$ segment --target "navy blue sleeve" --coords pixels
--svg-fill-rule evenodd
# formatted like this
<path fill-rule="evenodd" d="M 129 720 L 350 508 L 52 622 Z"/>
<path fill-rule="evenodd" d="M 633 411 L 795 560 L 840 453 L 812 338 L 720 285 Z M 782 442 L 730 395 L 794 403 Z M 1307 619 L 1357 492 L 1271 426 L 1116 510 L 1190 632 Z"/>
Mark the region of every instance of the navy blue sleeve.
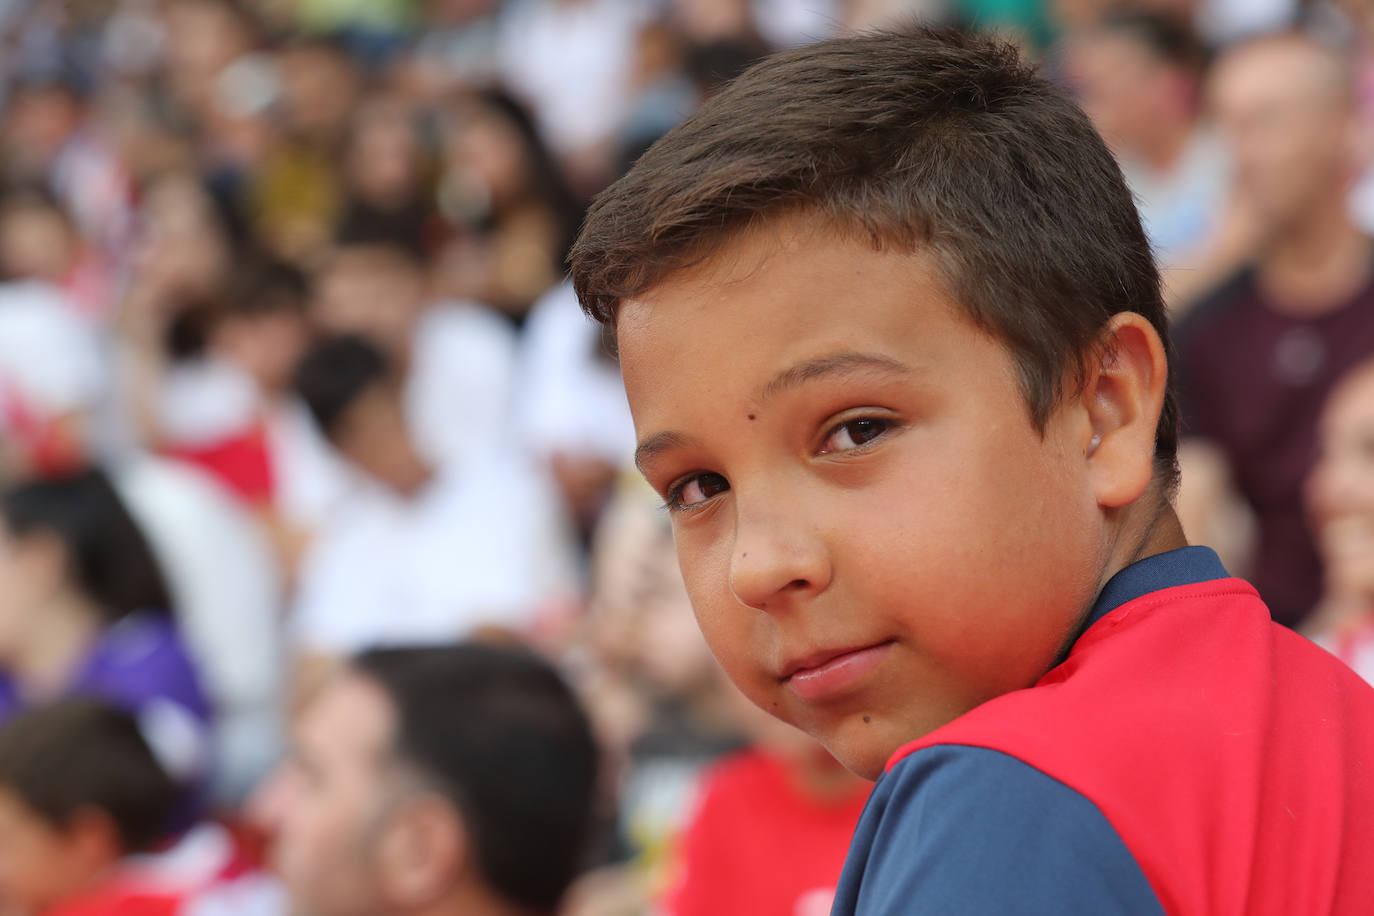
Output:
<path fill-rule="evenodd" d="M 838 887 L 832 916 L 894 916 L 898 914 L 1027 914 L 1105 916 L 1120 914 L 1163 916 L 1163 908 L 1136 861 L 1110 823 L 1088 798 L 1031 766 L 1001 752 L 975 747 L 943 745 L 924 749 L 905 758 L 879 780 L 860 821 Z"/>

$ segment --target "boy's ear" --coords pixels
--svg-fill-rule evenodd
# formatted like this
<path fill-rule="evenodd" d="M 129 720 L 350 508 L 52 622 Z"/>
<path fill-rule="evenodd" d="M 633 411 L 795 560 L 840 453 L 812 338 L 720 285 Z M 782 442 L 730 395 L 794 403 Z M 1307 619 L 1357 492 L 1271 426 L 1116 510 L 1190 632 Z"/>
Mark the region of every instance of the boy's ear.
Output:
<path fill-rule="evenodd" d="M 1098 505 L 1109 508 L 1123 508 L 1141 497 L 1153 478 L 1156 429 L 1167 387 L 1167 357 L 1158 333 L 1147 319 L 1137 313 L 1125 312 L 1114 315 L 1100 333 L 1098 351 L 1102 356 L 1088 365 L 1081 399 L 1089 420 L 1089 438 L 1083 445 L 1088 462 L 1090 479 Z"/>
<path fill-rule="evenodd" d="M 118 826 L 107 812 L 96 807 L 83 807 L 72 814 L 64 831 L 68 853 L 78 862 L 83 870 L 94 875 L 121 859 L 128 851 L 124 849 Z"/>

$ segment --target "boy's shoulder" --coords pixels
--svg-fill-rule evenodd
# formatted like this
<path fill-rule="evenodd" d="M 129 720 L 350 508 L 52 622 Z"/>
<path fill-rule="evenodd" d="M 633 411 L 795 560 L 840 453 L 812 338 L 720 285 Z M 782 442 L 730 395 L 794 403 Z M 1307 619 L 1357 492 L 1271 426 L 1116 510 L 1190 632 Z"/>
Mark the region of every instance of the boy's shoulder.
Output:
<path fill-rule="evenodd" d="M 1352 778 L 1374 758 L 1374 693 L 1330 655 L 1273 622 L 1252 587 L 1237 579 L 1217 578 L 1146 591 L 1106 611 L 1091 623 L 1065 660 L 1032 688 L 999 697 L 896 753 L 857 832 L 837 912 L 884 912 L 874 901 L 884 893 L 959 896 L 988 902 L 1035 899 L 1048 912 L 1096 912 L 1112 900 L 1111 912 L 1247 911 L 1247 901 L 1261 900 L 1276 913 L 1305 913 L 1313 900 L 1328 901 L 1318 911 L 1339 913 L 1374 894 L 1374 878 L 1338 873 L 1337 862 L 1374 855 L 1374 827 L 1350 827 L 1374 801 L 1370 780 Z M 1301 863 L 1291 850 L 1308 850 Z"/>

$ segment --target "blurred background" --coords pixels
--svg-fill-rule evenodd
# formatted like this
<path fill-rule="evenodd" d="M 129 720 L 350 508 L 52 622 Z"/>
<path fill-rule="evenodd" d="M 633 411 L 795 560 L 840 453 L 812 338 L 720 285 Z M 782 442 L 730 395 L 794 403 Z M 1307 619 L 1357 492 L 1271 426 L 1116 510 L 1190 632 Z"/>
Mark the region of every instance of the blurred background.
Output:
<path fill-rule="evenodd" d="M 1308 633 L 1374 679 L 1374 99 L 1374 3 L 1244 0 L 0 0 L 0 715 L 89 688 L 135 711 L 159 756 L 196 790 L 195 808 L 271 845 L 253 793 L 283 757 L 295 711 L 339 658 L 369 647 L 484 638 L 527 642 L 560 666 L 588 706 L 607 760 L 601 833 L 590 871 L 569 896 L 568 913 L 823 913 L 866 789 L 809 742 L 747 707 L 719 675 L 696 630 L 678 573 L 667 518 L 628 462 L 634 439 L 615 362 L 564 280 L 564 259 L 587 203 L 661 135 L 762 54 L 835 35 L 918 20 L 1001 33 L 1077 97 L 1118 156 L 1157 254 L 1175 321 L 1176 379 L 1185 412 L 1181 514 L 1192 539 L 1216 545 L 1233 572 L 1253 578 L 1280 621 Z M 771 847 L 762 799 L 774 798 L 797 849 Z M 242 913 L 284 912 L 270 895 Z M 774 876 L 745 896 L 739 888 L 760 872 Z"/>

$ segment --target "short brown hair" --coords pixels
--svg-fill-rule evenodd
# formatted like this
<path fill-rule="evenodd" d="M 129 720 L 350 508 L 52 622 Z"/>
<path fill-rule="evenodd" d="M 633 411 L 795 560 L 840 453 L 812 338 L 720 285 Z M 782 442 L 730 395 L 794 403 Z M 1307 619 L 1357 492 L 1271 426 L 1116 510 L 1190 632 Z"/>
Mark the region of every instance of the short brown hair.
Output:
<path fill-rule="evenodd" d="M 81 811 L 94 808 L 106 814 L 117 829 L 125 855 L 150 851 L 171 832 L 182 796 L 177 785 L 158 762 L 132 714 L 94 697 L 75 697 L 21 711 L 0 727 L 0 786 L 12 792 L 41 819 L 58 830 L 66 829 Z"/>
<path fill-rule="evenodd" d="M 1041 430 L 1063 393 L 1066 374 L 1078 379 L 1109 317 L 1130 310 L 1148 318 L 1168 348 L 1168 331 L 1158 272 L 1130 192 L 1111 153 L 1078 107 L 999 40 L 953 31 L 917 28 L 829 40 L 771 56 L 747 71 L 654 146 L 592 205 L 570 257 L 576 291 L 588 314 L 613 329 L 620 302 L 644 293 L 668 274 L 707 258 L 741 228 L 783 212 L 803 210 L 867 235 L 876 245 L 931 252 L 939 277 L 974 321 L 1004 342 L 1014 357 L 1032 418 Z M 1156 463 L 1166 491 L 1175 484 L 1178 416 L 1174 395 L 1168 391 L 1156 433 Z"/>

